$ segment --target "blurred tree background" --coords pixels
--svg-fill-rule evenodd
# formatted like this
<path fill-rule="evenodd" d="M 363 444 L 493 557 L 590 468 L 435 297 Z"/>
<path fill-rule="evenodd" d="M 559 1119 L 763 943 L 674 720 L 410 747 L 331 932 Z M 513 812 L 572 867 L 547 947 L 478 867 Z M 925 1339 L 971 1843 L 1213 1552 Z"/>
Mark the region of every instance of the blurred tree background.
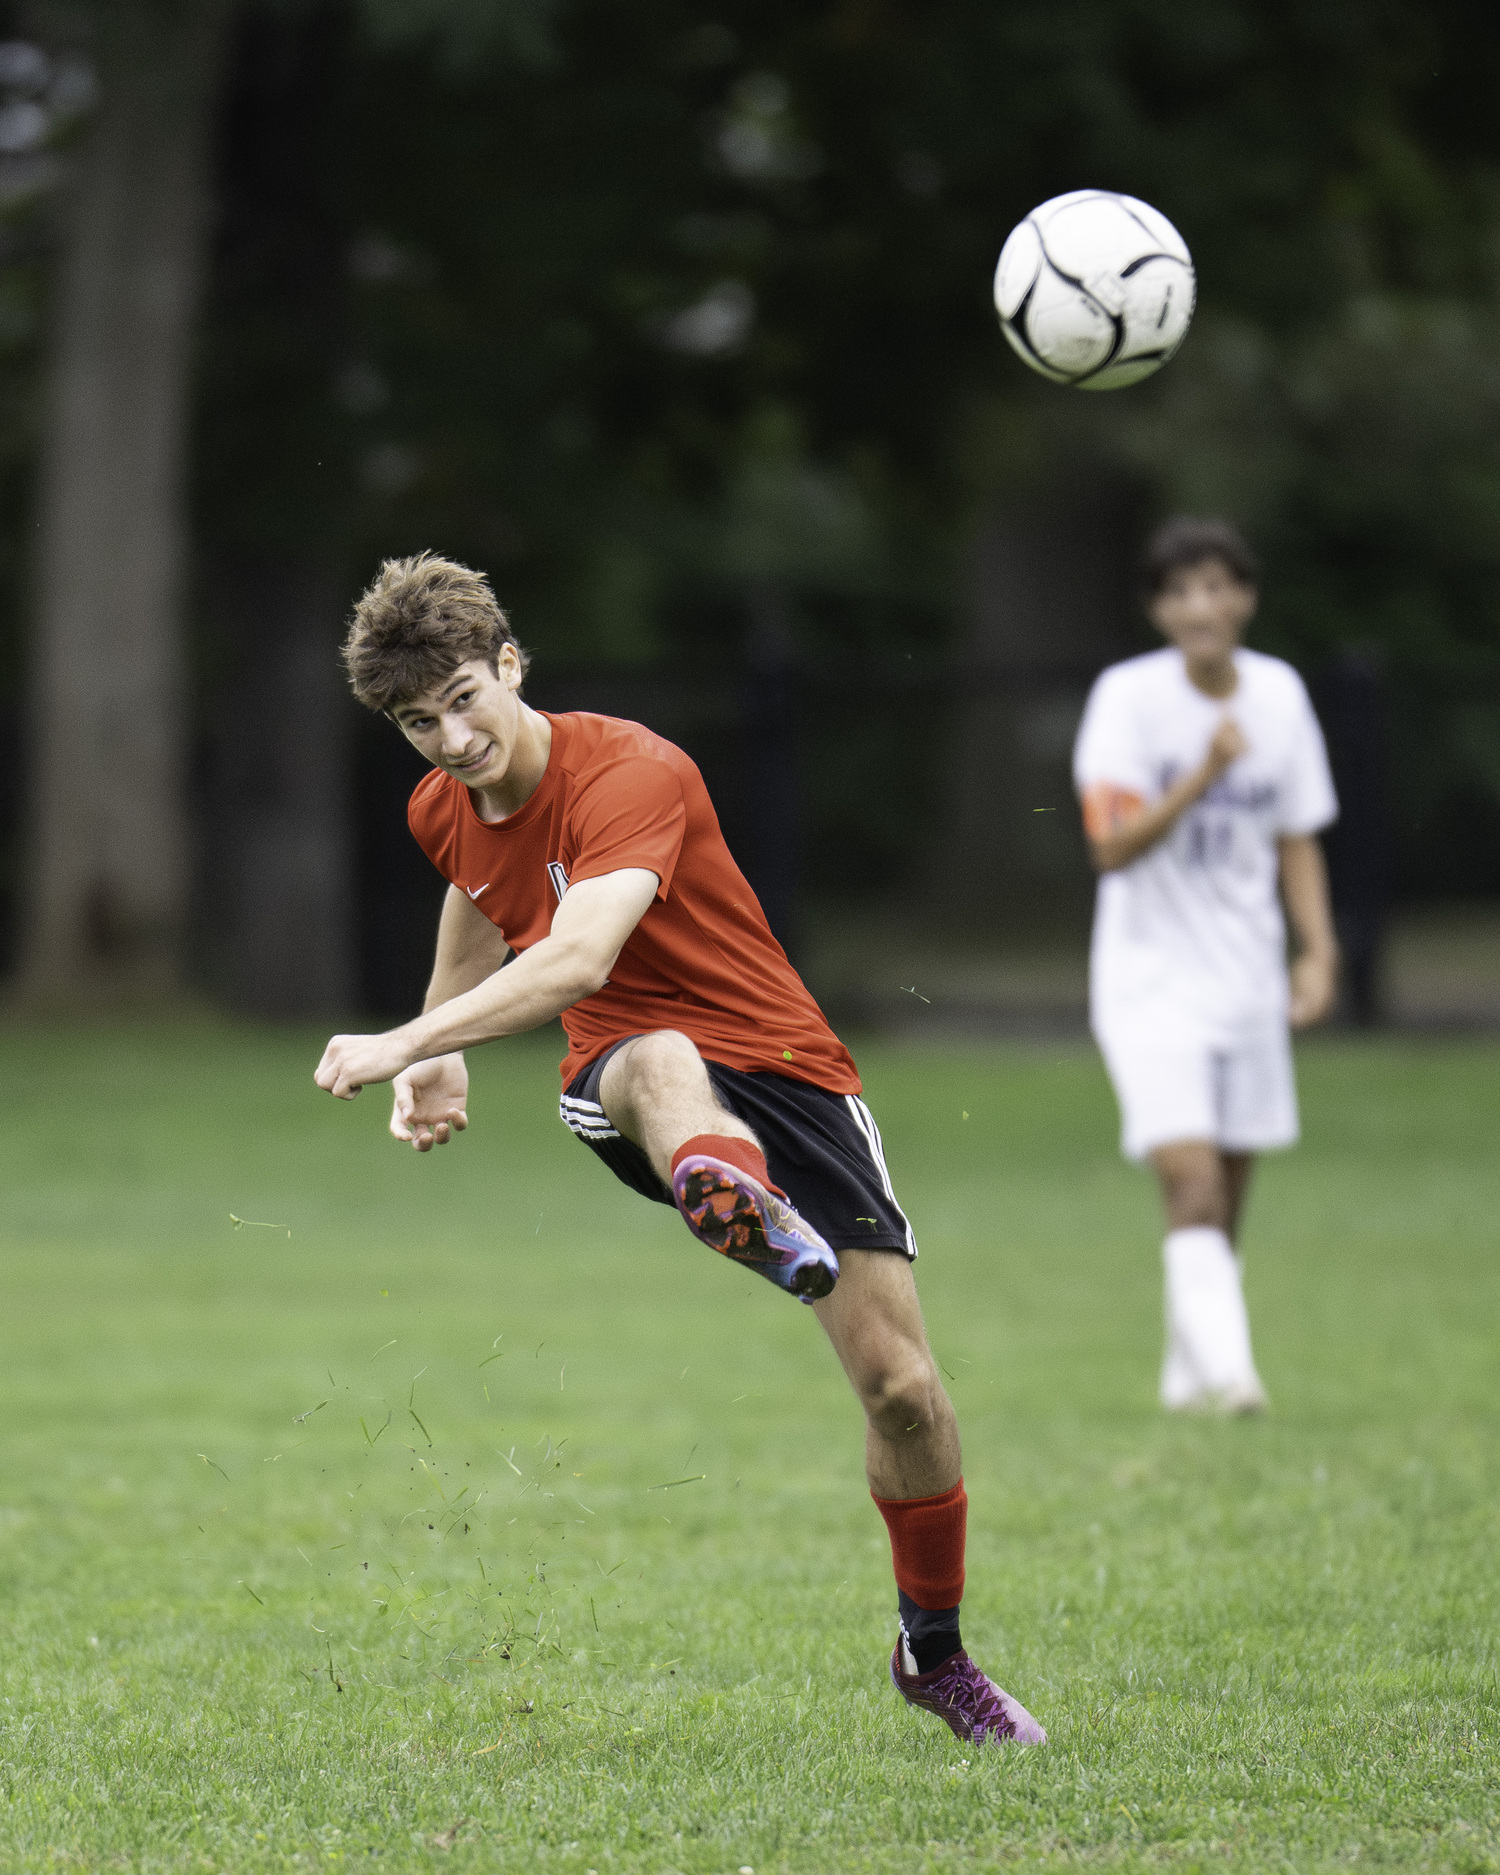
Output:
<path fill-rule="evenodd" d="M 334 654 L 348 603 L 382 556 L 432 546 L 486 568 L 535 656 L 534 700 L 645 716 L 702 760 L 734 843 L 781 929 L 824 908 L 996 931 L 1079 917 L 1088 886 L 1066 779 L 1066 745 L 1089 677 L 1147 641 L 1131 593 L 1139 531 L 1169 508 L 1230 513 L 1253 534 L 1267 569 L 1257 643 L 1292 658 L 1321 689 L 1331 730 L 1378 684 L 1382 762 L 1355 717 L 1344 767 L 1400 899 L 1500 896 L 1500 14 L 1478 4 L 1359 0 L 854 0 L 687 5 L 671 0 L 266 0 L 226 8 L 207 45 L 202 7 L 126 0 L 168 65 L 194 30 L 203 89 L 201 265 L 191 299 L 180 472 L 159 503 L 180 508 L 180 598 L 159 601 L 162 641 L 180 646 L 183 704 L 152 715 L 187 828 L 152 931 L 88 914 L 62 990 L 193 982 L 252 1009 L 399 1008 L 413 995 L 430 931 L 432 886 L 400 823 L 412 769 L 398 741 L 345 698 Z M 78 318 L 80 201 L 123 74 L 102 5 L 0 6 L 0 588 L 6 773 L 3 924 L 7 954 L 39 986 L 36 838 L 69 719 L 38 704 L 59 556 L 40 553 L 66 321 Z M 997 334 L 988 283 L 1003 235 L 1038 200 L 1086 184 L 1143 195 L 1181 227 L 1199 266 L 1199 315 L 1182 355 L 1149 385 L 1112 395 L 1069 394 L 1029 377 Z M 94 587 L 98 683 L 111 686 L 109 602 Z M 119 232 L 143 245 L 153 224 L 143 201 Z M 129 858 L 130 788 L 110 799 Z M 151 950 L 149 971 L 117 967 L 131 944 Z"/>

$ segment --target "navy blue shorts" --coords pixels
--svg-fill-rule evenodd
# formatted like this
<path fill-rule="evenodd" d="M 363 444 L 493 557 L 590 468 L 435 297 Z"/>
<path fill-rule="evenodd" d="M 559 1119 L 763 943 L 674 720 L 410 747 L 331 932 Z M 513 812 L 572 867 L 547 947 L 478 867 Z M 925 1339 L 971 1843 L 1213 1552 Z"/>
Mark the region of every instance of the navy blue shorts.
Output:
<path fill-rule="evenodd" d="M 720 1103 L 751 1127 L 764 1152 L 773 1181 L 784 1190 L 793 1206 L 836 1252 L 847 1249 L 887 1250 L 915 1257 L 918 1249 L 910 1226 L 896 1199 L 887 1170 L 879 1130 L 866 1104 L 855 1095 L 840 1096 L 769 1071 L 746 1072 L 705 1059 L 704 1064 Z M 649 1199 L 674 1206 L 672 1193 L 655 1172 L 643 1150 L 612 1127 L 598 1099 L 604 1066 L 629 1037 L 611 1046 L 580 1073 L 561 1096 L 560 1117 L 624 1184 Z"/>

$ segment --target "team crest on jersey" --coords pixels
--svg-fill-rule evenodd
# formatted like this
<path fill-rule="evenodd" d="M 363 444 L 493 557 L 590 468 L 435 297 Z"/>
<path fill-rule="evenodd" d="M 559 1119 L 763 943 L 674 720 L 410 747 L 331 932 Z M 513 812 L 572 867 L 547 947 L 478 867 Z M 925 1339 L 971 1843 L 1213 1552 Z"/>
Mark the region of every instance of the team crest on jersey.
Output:
<path fill-rule="evenodd" d="M 557 898 L 560 904 L 568 889 L 569 881 L 563 865 L 557 861 L 547 862 L 547 871 L 555 891 Z"/>

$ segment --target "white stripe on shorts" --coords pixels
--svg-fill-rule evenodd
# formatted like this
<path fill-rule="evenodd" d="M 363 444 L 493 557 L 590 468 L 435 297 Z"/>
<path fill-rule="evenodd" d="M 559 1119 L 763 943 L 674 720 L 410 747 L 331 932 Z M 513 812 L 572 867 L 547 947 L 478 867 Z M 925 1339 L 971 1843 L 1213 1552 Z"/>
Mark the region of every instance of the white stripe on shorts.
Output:
<path fill-rule="evenodd" d="M 868 1145 L 884 1191 L 901 1220 L 905 1233 L 908 1254 L 914 1259 L 918 1253 L 916 1241 L 910 1224 L 896 1199 L 886 1163 L 880 1133 L 873 1115 L 862 1099 L 851 1094 L 845 1096 L 847 1106 Z"/>
<path fill-rule="evenodd" d="M 559 1102 L 559 1114 L 564 1123 L 579 1137 L 591 1140 L 605 1140 L 619 1138 L 620 1134 L 610 1123 L 601 1105 L 564 1094 Z"/>

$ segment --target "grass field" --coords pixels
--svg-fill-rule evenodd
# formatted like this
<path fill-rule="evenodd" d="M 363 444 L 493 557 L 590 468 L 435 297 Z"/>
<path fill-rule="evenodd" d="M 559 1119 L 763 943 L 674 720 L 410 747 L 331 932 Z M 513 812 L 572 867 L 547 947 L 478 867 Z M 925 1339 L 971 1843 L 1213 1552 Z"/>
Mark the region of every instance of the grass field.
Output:
<path fill-rule="evenodd" d="M 1108 1089 L 1085 1050 L 866 1049 L 867 1088 L 921 1241 L 923 1301 L 965 1430 L 972 1533 L 965 1633 L 972 1650 L 1051 1730 L 1046 1750 L 975 1752 L 899 1702 L 885 1680 L 894 1602 L 884 1530 L 862 1486 L 858 1416 L 810 1314 L 693 1244 L 671 1214 L 619 1189 L 557 1123 L 549 1038 L 480 1053 L 468 1136 L 424 1160 L 385 1139 L 383 1095 L 336 1107 L 310 1084 L 321 1037 L 188 1028 L 7 1034 L 0 1325 L 0 1868 L 668 1871 L 945 1871 L 989 1867 L 1500 1870 L 1499 1459 L 1500 1050 L 1477 1045 L 1325 1042 L 1303 1052 L 1305 1146 L 1267 1166 L 1251 1209 L 1248 1284 L 1274 1416 L 1260 1423 L 1167 1422 L 1155 1409 L 1159 1235 L 1151 1191 L 1116 1159 Z"/>

